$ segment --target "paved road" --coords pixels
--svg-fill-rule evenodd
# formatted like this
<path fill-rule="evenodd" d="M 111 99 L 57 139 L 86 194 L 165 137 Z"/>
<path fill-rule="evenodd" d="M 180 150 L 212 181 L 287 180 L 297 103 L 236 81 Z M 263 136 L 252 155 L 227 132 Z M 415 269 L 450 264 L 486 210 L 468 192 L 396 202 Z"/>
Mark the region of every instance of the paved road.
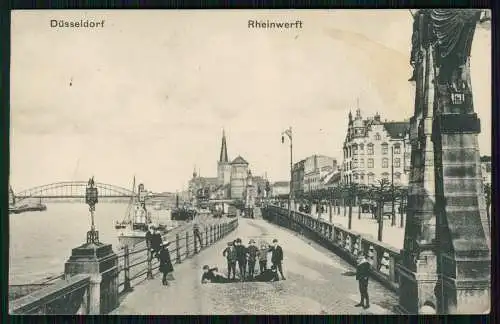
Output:
<path fill-rule="evenodd" d="M 175 280 L 167 287 L 162 286 L 160 275 L 156 275 L 155 279 L 136 286 L 133 292 L 125 296 L 120 305 L 112 314 L 191 314 L 196 315 L 219 314 L 390 314 L 398 301 L 396 295 L 372 280 L 369 287 L 372 306 L 367 311 L 353 306 L 359 301 L 357 281 L 351 276 L 344 276 L 345 272 L 354 270 L 351 266 L 329 251 L 288 230 L 278 227 L 263 220 L 240 219 L 239 228 L 222 240 L 193 258 L 175 266 Z M 211 266 L 218 265 L 222 273 L 226 271 L 225 261 L 221 253 L 227 242 L 239 237 L 246 243 L 249 237 L 270 240 L 277 238 L 284 249 L 284 269 L 287 280 L 273 283 L 260 283 L 242 282 L 226 284 L 200 284 L 201 268 L 205 263 Z"/>

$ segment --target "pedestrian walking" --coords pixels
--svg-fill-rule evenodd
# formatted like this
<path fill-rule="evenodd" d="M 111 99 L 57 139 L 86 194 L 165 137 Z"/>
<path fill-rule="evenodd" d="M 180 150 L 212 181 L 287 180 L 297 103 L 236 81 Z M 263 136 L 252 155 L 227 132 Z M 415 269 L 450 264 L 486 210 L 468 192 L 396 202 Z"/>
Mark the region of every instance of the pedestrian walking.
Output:
<path fill-rule="evenodd" d="M 283 280 L 287 280 L 286 279 L 283 274 L 282 266 L 283 256 L 283 249 L 278 244 L 278 240 L 274 238 L 273 242 L 273 246 L 269 249 L 272 253 L 271 259 L 272 265 L 274 265 L 278 270 L 281 276 L 282 281 Z"/>
<path fill-rule="evenodd" d="M 236 244 L 236 252 L 238 267 L 239 267 L 240 279 L 242 282 L 246 277 L 246 247 L 242 244 L 242 240 L 238 237 L 235 242 Z"/>
<path fill-rule="evenodd" d="M 370 264 L 366 258 L 362 253 L 358 259 L 358 263 L 356 271 L 356 279 L 359 283 L 360 299 L 361 297 L 360 303 L 356 304 L 355 307 L 362 307 L 366 309 L 369 308 L 368 282 L 370 271 Z"/>
<path fill-rule="evenodd" d="M 249 241 L 249 245 L 247 249 L 248 270 L 248 276 L 251 280 L 254 277 L 256 261 L 259 250 L 255 245 L 256 242 L 252 239 Z"/>
<path fill-rule="evenodd" d="M 163 275 L 162 281 L 163 285 L 167 286 L 168 284 L 167 275 L 171 274 L 174 271 L 170 256 L 170 252 L 168 248 L 169 242 L 163 242 L 162 244 L 162 248 L 159 254 L 160 265 L 159 269 L 160 271 Z"/>
<path fill-rule="evenodd" d="M 234 244 L 234 242 L 228 242 L 227 245 L 228 245 L 223 252 L 223 256 L 226 257 L 228 269 L 228 273 L 227 277 L 231 279 L 231 272 L 233 276 L 233 279 L 235 279 L 236 271 L 237 253 L 236 248 Z"/>
<path fill-rule="evenodd" d="M 258 250 L 259 269 L 259 274 L 263 273 L 266 269 L 267 271 L 267 258 L 269 249 L 268 245 L 264 242 L 261 242 L 259 252 Z"/>
<path fill-rule="evenodd" d="M 198 245 L 200 250 L 203 246 L 199 221 L 196 219 L 193 224 L 193 232 L 195 247 L 196 245 L 196 241 L 198 241 Z"/>

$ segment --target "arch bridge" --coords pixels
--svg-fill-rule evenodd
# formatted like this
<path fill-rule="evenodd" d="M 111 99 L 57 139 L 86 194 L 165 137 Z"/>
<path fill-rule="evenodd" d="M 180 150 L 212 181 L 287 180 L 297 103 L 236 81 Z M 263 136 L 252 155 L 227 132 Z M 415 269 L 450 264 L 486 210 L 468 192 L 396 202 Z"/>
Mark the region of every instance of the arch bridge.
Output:
<path fill-rule="evenodd" d="M 57 182 L 27 189 L 14 194 L 15 199 L 20 200 L 27 198 L 64 199 L 85 198 L 86 190 L 89 181 L 64 181 L 62 182 Z M 137 197 L 138 193 L 126 188 L 110 184 L 95 182 L 95 185 L 98 189 L 99 197 L 106 198 L 126 198 Z M 163 195 L 151 194 L 147 194 L 146 199 L 161 197 L 168 197 Z"/>

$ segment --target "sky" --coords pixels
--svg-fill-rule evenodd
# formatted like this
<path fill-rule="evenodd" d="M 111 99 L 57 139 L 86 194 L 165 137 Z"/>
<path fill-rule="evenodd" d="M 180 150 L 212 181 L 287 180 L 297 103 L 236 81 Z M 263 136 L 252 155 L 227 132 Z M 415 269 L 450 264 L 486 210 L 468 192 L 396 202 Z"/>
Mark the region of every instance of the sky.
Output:
<path fill-rule="evenodd" d="M 195 167 L 202 176 L 215 176 L 220 150 L 222 130 L 226 132 L 229 159 L 240 155 L 247 160 L 254 175 L 267 175 L 272 182 L 289 179 L 289 146 L 281 143 L 281 132 L 290 125 L 293 130 L 293 162 L 314 154 L 325 154 L 341 160 L 349 110 L 355 113 L 358 103 L 364 117 L 380 113 L 382 120 L 404 120 L 412 116 L 414 108 L 414 85 L 407 81 L 411 74 L 409 59 L 412 25 L 412 18 L 408 10 L 332 10 L 270 11 L 266 10 L 194 11 L 12 11 L 11 82 L 10 182 L 15 191 L 60 181 L 85 180 L 92 176 L 99 181 L 130 188 L 133 176 L 154 192 L 185 190 Z M 475 110 L 481 120 L 482 133 L 478 136 L 481 155 L 491 155 L 491 30 L 478 28 L 474 38 L 471 59 L 471 73 Z M 103 29 L 66 29 L 50 28 L 50 19 L 105 21 Z M 248 19 L 279 21 L 302 21 L 303 29 L 249 29 Z"/>

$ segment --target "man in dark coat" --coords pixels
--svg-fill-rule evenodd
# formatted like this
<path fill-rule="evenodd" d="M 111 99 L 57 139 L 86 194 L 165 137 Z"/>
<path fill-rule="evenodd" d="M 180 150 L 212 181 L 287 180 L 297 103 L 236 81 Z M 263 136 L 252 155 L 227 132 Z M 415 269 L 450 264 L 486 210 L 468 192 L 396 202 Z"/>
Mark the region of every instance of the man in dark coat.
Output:
<path fill-rule="evenodd" d="M 161 234 L 156 230 L 158 229 L 153 229 L 153 233 L 151 237 L 151 249 L 152 251 L 151 258 L 155 257 L 159 259 L 159 253 L 162 247 L 162 238 Z"/>
<path fill-rule="evenodd" d="M 256 246 L 255 243 L 256 243 L 253 239 L 249 241 L 249 245 L 247 249 L 248 270 L 248 276 L 251 280 L 253 277 L 255 272 L 255 268 L 257 257 L 259 250 Z"/>
<path fill-rule="evenodd" d="M 274 266 L 271 266 L 271 269 L 267 269 L 265 270 L 254 278 L 254 281 L 263 282 L 270 282 L 279 281 L 279 277 L 277 271 L 276 266 L 272 265 Z"/>
<path fill-rule="evenodd" d="M 163 242 L 162 244 L 162 248 L 159 254 L 160 265 L 159 269 L 160 271 L 163 275 L 162 281 L 163 285 L 168 285 L 167 275 L 172 272 L 174 271 L 170 256 L 170 253 L 168 247 L 169 243 L 167 242 Z"/>
<path fill-rule="evenodd" d="M 359 259 L 358 258 L 358 263 L 356 271 L 356 279 L 359 283 L 359 289 L 361 297 L 361 302 L 355 305 L 357 307 L 362 307 L 366 309 L 369 308 L 368 284 L 368 282 L 370 271 L 370 264 L 364 255 L 361 255 Z M 366 305 L 365 303 L 366 300 Z"/>
<path fill-rule="evenodd" d="M 227 261 L 228 269 L 228 278 L 231 278 L 231 272 L 233 275 L 233 279 L 235 279 L 236 271 L 237 253 L 236 248 L 234 244 L 234 242 L 228 242 L 228 246 L 226 248 L 223 252 L 223 256 L 226 257 Z"/>
<path fill-rule="evenodd" d="M 238 265 L 239 266 L 240 280 L 242 281 L 245 279 L 246 275 L 246 265 L 247 251 L 246 247 L 242 244 L 242 240 L 239 238 L 235 240 L 236 246 L 236 253 Z"/>
<path fill-rule="evenodd" d="M 195 246 L 197 246 L 199 251 L 203 246 L 201 234 L 201 231 L 199 221 L 198 219 L 195 219 L 193 225 L 193 233 Z M 197 242 L 200 245 L 196 245 Z"/>
<path fill-rule="evenodd" d="M 283 256 L 283 252 L 282 248 L 278 244 L 278 240 L 274 238 L 273 242 L 273 246 L 269 249 L 272 253 L 271 259 L 272 265 L 274 265 L 278 270 L 281 276 L 281 280 L 286 280 L 286 279 L 283 274 L 282 266 Z"/>

